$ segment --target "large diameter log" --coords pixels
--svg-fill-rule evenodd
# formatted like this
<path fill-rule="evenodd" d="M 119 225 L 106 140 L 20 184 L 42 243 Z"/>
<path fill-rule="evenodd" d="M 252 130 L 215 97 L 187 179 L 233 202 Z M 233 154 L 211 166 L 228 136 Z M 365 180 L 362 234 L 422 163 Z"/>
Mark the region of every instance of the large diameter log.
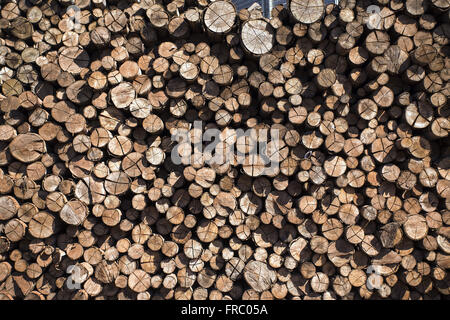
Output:
<path fill-rule="evenodd" d="M 272 49 L 274 40 L 274 31 L 270 24 L 263 20 L 249 20 L 244 23 L 241 30 L 241 40 L 244 47 L 248 52 L 254 55 L 262 55 L 269 52 Z"/>
<path fill-rule="evenodd" d="M 213 33 L 221 34 L 225 34 L 229 32 L 233 27 L 235 23 L 236 17 L 236 10 L 232 2 L 225 1 L 214 1 L 207 7 L 204 13 L 203 19 L 207 30 Z"/>
<path fill-rule="evenodd" d="M 8 220 L 15 216 L 20 206 L 16 199 L 10 196 L 2 196 L 0 199 L 1 208 L 0 211 L 0 220 Z"/>
<path fill-rule="evenodd" d="M 31 37 L 33 32 L 33 25 L 23 17 L 19 16 L 11 22 L 11 31 L 12 35 L 13 35 L 19 39 L 25 40 Z"/>
<path fill-rule="evenodd" d="M 53 1 L 2 1 L 0 14 L 0 299 L 50 300 L 61 299 L 177 299 L 415 299 L 444 299 L 449 295 L 450 215 L 449 99 L 450 94 L 448 0 L 375 1 L 340 1 L 338 6 L 319 0 L 292 0 L 273 9 L 269 20 L 254 6 L 237 13 L 233 3 L 227 1 L 139 0 L 126 7 L 126 1 L 78 0 L 70 7 L 70 0 L 60 0 L 61 8 Z M 211 131 L 217 146 L 209 151 L 202 142 Z M 215 161 L 220 151 L 234 151 L 225 162 Z M 189 141 L 173 141 L 176 134 L 185 132 Z M 75 291 L 68 287 L 76 277 L 81 287 Z M 180 163 L 174 163 L 174 154 L 182 155 Z"/>
<path fill-rule="evenodd" d="M 269 289 L 276 278 L 275 272 L 268 267 L 264 262 L 254 260 L 247 263 L 244 269 L 244 277 L 247 282 L 254 290 L 258 292 L 262 292 Z"/>
<path fill-rule="evenodd" d="M 59 213 L 62 220 L 66 223 L 72 225 L 80 225 L 86 218 L 88 214 L 88 212 L 87 208 L 81 201 L 77 200 L 73 200 L 66 203 Z"/>
<path fill-rule="evenodd" d="M 29 231 L 31 235 L 37 238 L 47 238 L 54 234 L 55 230 L 56 224 L 54 216 L 44 211 L 42 211 L 33 216 L 32 220 L 29 223 Z"/>
<path fill-rule="evenodd" d="M 81 69 L 87 67 L 89 63 L 89 56 L 86 51 L 77 47 L 64 47 L 61 51 L 61 53 L 59 57 L 58 62 L 62 70 L 68 72 L 72 74 L 79 74 L 81 71 Z"/>

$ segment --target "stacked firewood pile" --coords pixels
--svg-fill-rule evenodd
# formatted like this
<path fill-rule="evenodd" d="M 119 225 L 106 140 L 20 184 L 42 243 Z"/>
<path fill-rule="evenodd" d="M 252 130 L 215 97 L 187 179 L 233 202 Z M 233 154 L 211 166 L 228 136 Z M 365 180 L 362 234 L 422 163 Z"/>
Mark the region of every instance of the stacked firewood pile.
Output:
<path fill-rule="evenodd" d="M 325 6 L 323 0 L 294 0 L 273 9 L 271 19 L 264 18 L 259 10 L 236 10 L 232 2 L 201 0 L 148 0 L 132 1 L 74 0 L 2 0 L 0 18 L 0 299 L 384 299 L 445 299 L 450 293 L 450 181 L 449 114 L 450 79 L 449 37 L 449 0 L 349 0 Z M 193 152 L 190 142 L 181 146 L 172 137 L 183 130 L 202 147 L 209 143 L 200 139 L 206 129 L 219 129 L 222 151 L 234 144 L 242 156 L 220 163 L 209 162 L 207 153 Z M 277 132 L 279 138 L 268 140 L 265 151 L 276 165 L 269 170 L 252 151 L 261 136 L 236 136 L 237 129 Z M 173 154 L 183 155 L 177 164 Z"/>

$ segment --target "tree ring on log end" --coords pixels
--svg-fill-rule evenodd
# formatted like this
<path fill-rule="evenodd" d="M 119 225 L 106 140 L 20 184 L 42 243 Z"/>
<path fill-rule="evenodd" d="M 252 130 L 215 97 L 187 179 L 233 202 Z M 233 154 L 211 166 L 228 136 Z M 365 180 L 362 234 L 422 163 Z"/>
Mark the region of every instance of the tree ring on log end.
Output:
<path fill-rule="evenodd" d="M 274 31 L 270 24 L 263 20 L 251 20 L 244 23 L 242 27 L 241 33 L 241 37 L 244 48 L 249 52 L 255 55 L 261 55 L 270 52 L 273 46 L 274 36 Z"/>

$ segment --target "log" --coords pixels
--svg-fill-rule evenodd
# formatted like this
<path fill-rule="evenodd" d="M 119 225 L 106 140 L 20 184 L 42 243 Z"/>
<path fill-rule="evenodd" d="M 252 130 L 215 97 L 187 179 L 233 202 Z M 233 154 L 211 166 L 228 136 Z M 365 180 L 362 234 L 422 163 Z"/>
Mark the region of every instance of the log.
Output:
<path fill-rule="evenodd" d="M 275 281 L 275 273 L 267 267 L 267 266 L 264 262 L 254 260 L 249 262 L 245 265 L 244 272 L 244 277 L 246 281 L 251 287 L 251 288 L 257 292 L 261 292 L 270 288 L 270 284 Z"/>
<path fill-rule="evenodd" d="M 31 235 L 36 238 L 40 239 L 49 237 L 53 235 L 55 231 L 55 217 L 46 212 L 42 211 L 33 216 L 30 222 L 29 221 L 28 229 Z"/>
<path fill-rule="evenodd" d="M 251 54 L 257 55 L 261 55 L 269 52 L 272 48 L 274 40 L 274 33 L 273 29 L 266 21 L 262 20 L 249 20 L 244 23 L 242 27 L 241 34 L 242 43 L 245 50 L 246 50 Z"/>
<path fill-rule="evenodd" d="M 324 12 L 324 1 L 320 0 L 314 0 L 310 1 L 302 0 L 293 0 L 289 2 L 289 8 L 293 16 L 298 22 L 306 24 L 311 24 L 319 20 L 323 16 Z"/>
<path fill-rule="evenodd" d="M 231 2 L 223 1 L 215 1 L 210 4 L 205 10 L 203 18 L 206 29 L 212 33 L 223 34 L 230 32 L 234 25 L 236 18 L 236 10 L 234 6 Z"/>
<path fill-rule="evenodd" d="M 444 299 L 448 296 L 450 179 L 448 146 L 449 122 L 448 0 L 376 1 L 377 11 L 366 1 L 341 1 L 338 6 L 319 0 L 295 0 L 273 7 L 270 18 L 254 7 L 238 11 L 232 1 L 135 1 L 127 6 L 126 1 L 74 1 L 80 12 L 66 1 L 5 1 L 0 11 L 0 299 L 48 300 L 163 299 L 187 300 L 310 299 Z M 80 289 L 72 290 L 69 285 L 79 270 Z M 230 150 L 230 157 L 222 161 L 215 156 Z"/>

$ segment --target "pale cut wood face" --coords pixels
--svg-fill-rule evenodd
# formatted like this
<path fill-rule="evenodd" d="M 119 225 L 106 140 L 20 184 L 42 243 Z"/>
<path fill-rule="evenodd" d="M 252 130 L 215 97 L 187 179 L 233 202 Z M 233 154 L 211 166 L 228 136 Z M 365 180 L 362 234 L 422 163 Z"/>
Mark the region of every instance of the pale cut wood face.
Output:
<path fill-rule="evenodd" d="M 324 0 L 309 0 L 305 1 L 301 0 L 294 0 L 290 2 L 290 9 L 293 15 L 299 22 L 309 24 L 313 23 L 317 21 L 321 18 L 324 13 Z"/>
<path fill-rule="evenodd" d="M 217 1 L 209 5 L 205 12 L 204 17 L 205 24 L 206 28 L 213 32 L 220 33 L 225 33 L 229 31 L 233 26 L 235 22 L 236 16 L 236 10 L 233 4 L 229 2 L 223 1 Z"/>
<path fill-rule="evenodd" d="M 245 48 L 252 53 L 257 55 L 261 55 L 268 52 L 272 49 L 273 43 L 273 38 L 272 27 L 266 22 L 262 20 L 250 20 L 243 25 L 241 33 L 242 41 Z"/>

